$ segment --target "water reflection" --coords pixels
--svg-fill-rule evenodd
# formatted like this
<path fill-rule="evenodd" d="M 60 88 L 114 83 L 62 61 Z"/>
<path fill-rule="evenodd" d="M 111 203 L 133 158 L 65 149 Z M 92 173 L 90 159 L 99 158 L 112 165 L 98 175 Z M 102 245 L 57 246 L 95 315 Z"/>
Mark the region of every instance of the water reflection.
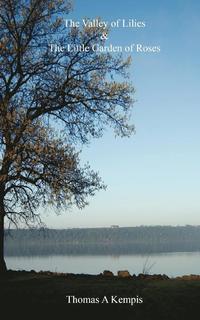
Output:
<path fill-rule="evenodd" d="M 6 257 L 7 265 L 9 269 L 24 270 L 29 270 L 33 269 L 37 271 L 44 270 L 49 270 L 55 272 L 77 273 L 94 274 L 98 274 L 105 270 L 109 270 L 116 274 L 118 270 L 128 270 L 132 274 L 137 274 L 142 272 L 147 260 L 147 267 L 153 265 L 149 273 L 157 273 L 166 274 L 170 277 L 187 274 L 200 274 L 200 252 L 182 252 L 180 253 L 168 253 L 152 254 L 114 255 L 57 255 L 43 256 L 21 257 L 11 256 L 13 257 Z"/>

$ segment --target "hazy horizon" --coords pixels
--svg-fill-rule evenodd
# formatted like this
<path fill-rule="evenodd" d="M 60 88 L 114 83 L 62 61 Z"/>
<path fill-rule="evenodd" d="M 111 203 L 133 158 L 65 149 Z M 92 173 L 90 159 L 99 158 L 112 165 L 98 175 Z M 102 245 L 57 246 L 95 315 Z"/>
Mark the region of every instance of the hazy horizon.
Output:
<path fill-rule="evenodd" d="M 96 226 L 95 227 L 83 226 L 59 227 L 53 228 L 55 227 L 49 227 L 46 225 L 40 227 L 36 227 L 36 230 L 43 229 L 59 230 L 76 229 L 92 229 L 109 228 L 113 229 L 126 228 L 134 228 L 153 227 L 171 227 L 175 228 L 182 227 L 182 228 L 187 227 L 200 227 L 200 224 L 195 225 L 189 224 L 182 225 L 177 224 L 177 225 L 166 224 L 161 225 L 157 224 L 153 225 L 148 224 L 150 225 L 140 224 L 142 225 L 114 225 Z M 35 229 L 34 227 L 32 228 L 24 226 L 16 228 L 17 227 L 8 228 L 4 229 L 8 231 L 11 230 L 20 230 L 25 229 L 30 230 Z"/>

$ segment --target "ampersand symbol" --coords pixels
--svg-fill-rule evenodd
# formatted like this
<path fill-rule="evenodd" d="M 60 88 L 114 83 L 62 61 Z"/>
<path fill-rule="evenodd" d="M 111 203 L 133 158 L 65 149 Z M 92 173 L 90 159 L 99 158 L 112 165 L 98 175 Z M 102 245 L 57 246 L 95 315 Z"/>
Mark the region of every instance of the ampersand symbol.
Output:
<path fill-rule="evenodd" d="M 102 39 L 100 40 L 107 40 L 108 38 L 108 34 L 109 33 L 106 32 L 102 33 L 102 34 L 100 38 Z"/>

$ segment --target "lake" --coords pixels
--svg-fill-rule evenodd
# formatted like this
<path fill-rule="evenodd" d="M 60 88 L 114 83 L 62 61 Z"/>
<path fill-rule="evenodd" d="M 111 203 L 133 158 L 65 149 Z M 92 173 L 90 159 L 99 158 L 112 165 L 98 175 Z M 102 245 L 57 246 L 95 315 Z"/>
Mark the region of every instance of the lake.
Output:
<path fill-rule="evenodd" d="M 200 274 L 200 252 L 179 252 L 177 253 L 163 253 L 147 255 L 145 254 L 137 254 L 113 256 L 111 255 L 61 255 L 22 257 L 6 257 L 6 261 L 8 269 L 19 270 L 29 270 L 33 269 L 36 271 L 44 270 L 45 271 L 72 273 L 99 274 L 105 270 L 109 270 L 116 274 L 118 270 L 127 270 L 132 274 L 137 274 L 142 273 L 145 269 L 151 274 L 166 274 L 171 277 L 188 274 Z"/>

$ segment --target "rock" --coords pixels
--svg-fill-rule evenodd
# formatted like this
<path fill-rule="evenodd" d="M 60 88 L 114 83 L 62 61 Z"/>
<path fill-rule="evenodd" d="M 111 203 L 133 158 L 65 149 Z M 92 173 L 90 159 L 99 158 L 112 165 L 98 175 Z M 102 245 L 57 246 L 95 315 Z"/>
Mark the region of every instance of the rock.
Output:
<path fill-rule="evenodd" d="M 142 280 L 147 278 L 147 275 L 142 273 L 138 274 L 138 277 L 137 278 Z"/>
<path fill-rule="evenodd" d="M 162 277 L 163 280 L 167 280 L 171 278 L 169 277 L 165 274 L 163 274 Z"/>
<path fill-rule="evenodd" d="M 200 280 L 200 275 L 190 274 L 192 275 L 185 275 L 177 277 L 174 279 L 183 280 Z"/>
<path fill-rule="evenodd" d="M 144 274 L 140 273 L 137 278 L 142 280 L 146 279 L 144 280 L 166 280 L 170 278 L 166 275 L 164 273 L 163 275 L 159 274 L 154 274 L 152 275 L 148 274 Z"/>
<path fill-rule="evenodd" d="M 104 270 L 103 272 L 103 276 L 114 276 L 113 272 L 112 272 L 108 270 Z"/>
<path fill-rule="evenodd" d="M 118 277 L 124 278 L 129 277 L 131 277 L 130 273 L 128 272 L 130 271 L 124 270 L 120 270 L 122 271 L 118 271 Z"/>

